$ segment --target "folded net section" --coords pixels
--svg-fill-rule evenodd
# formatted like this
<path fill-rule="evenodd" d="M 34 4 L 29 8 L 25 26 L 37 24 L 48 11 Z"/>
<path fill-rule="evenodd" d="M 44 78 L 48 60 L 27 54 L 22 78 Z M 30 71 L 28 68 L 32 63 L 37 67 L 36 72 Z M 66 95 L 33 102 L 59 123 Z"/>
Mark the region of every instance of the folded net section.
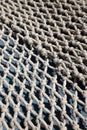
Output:
<path fill-rule="evenodd" d="M 0 130 L 11 130 L 9 129 L 17 130 L 23 130 L 21 129 L 30 130 L 87 130 L 87 1 L 85 0 L 22 0 L 4 0 L 0 2 Z"/>

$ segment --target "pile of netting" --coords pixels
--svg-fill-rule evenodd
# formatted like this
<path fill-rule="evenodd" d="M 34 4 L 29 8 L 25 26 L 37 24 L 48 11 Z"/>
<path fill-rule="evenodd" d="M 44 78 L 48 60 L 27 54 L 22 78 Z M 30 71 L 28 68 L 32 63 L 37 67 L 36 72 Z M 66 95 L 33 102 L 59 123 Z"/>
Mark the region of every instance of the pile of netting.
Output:
<path fill-rule="evenodd" d="M 0 130 L 57 130 L 87 130 L 87 0 L 0 0 Z"/>

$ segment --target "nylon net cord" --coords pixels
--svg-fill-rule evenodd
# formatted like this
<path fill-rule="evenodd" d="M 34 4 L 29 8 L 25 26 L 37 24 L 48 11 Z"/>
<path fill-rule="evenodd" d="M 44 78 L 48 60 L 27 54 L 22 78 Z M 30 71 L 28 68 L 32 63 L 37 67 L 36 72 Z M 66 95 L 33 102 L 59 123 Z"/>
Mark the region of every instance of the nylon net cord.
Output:
<path fill-rule="evenodd" d="M 0 0 L 0 130 L 57 130 L 87 130 L 87 1 L 85 0 Z"/>

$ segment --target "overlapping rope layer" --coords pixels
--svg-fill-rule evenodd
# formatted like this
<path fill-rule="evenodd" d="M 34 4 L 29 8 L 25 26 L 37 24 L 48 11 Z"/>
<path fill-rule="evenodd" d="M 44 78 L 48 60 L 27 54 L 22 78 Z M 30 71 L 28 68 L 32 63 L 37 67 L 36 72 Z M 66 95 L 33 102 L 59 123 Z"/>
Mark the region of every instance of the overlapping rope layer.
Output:
<path fill-rule="evenodd" d="M 87 1 L 85 0 L 0 0 L 0 130 L 20 130 L 24 129 L 27 130 L 87 130 Z"/>

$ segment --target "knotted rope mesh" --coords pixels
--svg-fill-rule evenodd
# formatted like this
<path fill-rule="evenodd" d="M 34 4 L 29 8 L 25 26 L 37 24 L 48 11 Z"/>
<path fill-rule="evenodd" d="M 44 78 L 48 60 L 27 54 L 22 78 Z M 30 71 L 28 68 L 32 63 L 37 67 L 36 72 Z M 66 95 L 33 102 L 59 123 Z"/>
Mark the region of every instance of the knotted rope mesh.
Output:
<path fill-rule="evenodd" d="M 87 130 L 87 1 L 85 0 L 0 0 L 0 130 L 57 130 Z"/>

